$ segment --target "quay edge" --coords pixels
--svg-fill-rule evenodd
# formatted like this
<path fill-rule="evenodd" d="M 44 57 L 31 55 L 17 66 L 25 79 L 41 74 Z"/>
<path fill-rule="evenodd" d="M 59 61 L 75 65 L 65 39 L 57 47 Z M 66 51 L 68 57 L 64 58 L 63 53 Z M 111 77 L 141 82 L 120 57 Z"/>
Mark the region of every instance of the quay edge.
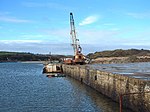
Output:
<path fill-rule="evenodd" d="M 76 79 L 82 82 L 95 89 L 101 93 L 105 95 L 115 101 L 118 102 L 120 101 L 120 95 L 122 95 L 122 101 L 123 107 L 127 107 L 136 112 L 150 112 L 150 81 L 148 81 L 137 79 L 130 77 L 118 74 L 113 74 L 108 72 L 104 72 L 99 70 L 95 70 L 90 68 L 85 65 L 86 66 L 70 65 L 66 65 L 64 64 L 62 65 L 63 73 Z M 128 94 L 130 93 L 138 93 L 136 94 Z"/>

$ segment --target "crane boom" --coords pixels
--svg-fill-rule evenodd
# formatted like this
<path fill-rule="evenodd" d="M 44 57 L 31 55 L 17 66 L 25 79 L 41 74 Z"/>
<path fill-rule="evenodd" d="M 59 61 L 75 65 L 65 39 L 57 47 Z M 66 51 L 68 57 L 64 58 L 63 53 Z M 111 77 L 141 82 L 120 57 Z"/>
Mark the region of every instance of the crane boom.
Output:
<path fill-rule="evenodd" d="M 71 29 L 70 34 L 72 40 L 72 44 L 71 44 L 73 47 L 74 53 L 74 57 L 71 59 L 64 59 L 64 63 L 67 64 L 80 64 L 81 65 L 86 64 L 86 57 L 81 53 L 82 49 L 79 43 L 79 38 L 78 40 L 76 36 L 75 25 L 73 17 L 73 15 L 74 14 L 70 13 L 70 25 Z"/>
<path fill-rule="evenodd" d="M 79 43 L 79 39 L 76 38 L 76 34 L 74 20 L 73 15 L 74 14 L 70 13 L 70 25 L 71 29 L 70 33 L 72 41 L 72 45 L 74 50 L 74 54 L 77 55 L 79 52 L 80 54 L 82 49 Z"/>

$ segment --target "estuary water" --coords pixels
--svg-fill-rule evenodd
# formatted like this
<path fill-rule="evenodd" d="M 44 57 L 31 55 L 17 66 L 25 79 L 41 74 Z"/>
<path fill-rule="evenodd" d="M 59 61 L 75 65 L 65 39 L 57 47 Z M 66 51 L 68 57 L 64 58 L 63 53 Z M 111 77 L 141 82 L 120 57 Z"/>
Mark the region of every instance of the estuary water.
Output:
<path fill-rule="evenodd" d="M 105 97 L 93 89 L 81 83 L 80 82 L 69 77 L 63 77 L 55 78 L 57 77 L 49 78 L 44 75 L 46 74 L 42 74 L 43 65 L 42 64 L 17 63 L 0 63 L 0 112 L 119 112 L 119 104 L 113 102 L 109 99 Z M 124 108 L 124 112 L 130 112 L 129 110 L 125 109 Z"/>

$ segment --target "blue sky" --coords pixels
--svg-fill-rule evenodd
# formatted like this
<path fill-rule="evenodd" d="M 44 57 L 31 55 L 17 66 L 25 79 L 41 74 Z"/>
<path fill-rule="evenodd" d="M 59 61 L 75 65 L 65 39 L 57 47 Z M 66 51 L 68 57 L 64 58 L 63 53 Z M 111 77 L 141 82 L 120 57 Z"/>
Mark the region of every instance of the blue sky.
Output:
<path fill-rule="evenodd" d="M 81 1 L 75 0 L 0 0 L 0 50 L 7 51 L 18 51 L 22 52 L 43 53 L 47 53 L 51 52 L 54 54 L 73 54 L 73 50 L 71 44 L 70 32 L 69 15 L 72 11 L 74 15 L 76 29 L 77 33 L 77 37 L 80 39 L 80 43 L 83 49 L 83 53 L 86 54 L 93 52 L 105 50 L 138 48 L 136 49 L 150 49 L 150 0 L 79 0 Z"/>

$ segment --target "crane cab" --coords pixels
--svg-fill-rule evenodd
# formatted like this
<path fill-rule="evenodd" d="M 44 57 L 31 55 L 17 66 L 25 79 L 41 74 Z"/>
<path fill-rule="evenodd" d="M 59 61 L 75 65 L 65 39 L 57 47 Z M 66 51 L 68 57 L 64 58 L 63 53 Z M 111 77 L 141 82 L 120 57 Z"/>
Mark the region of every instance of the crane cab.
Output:
<path fill-rule="evenodd" d="M 73 62 L 74 64 L 78 64 L 82 65 L 85 64 L 85 56 L 81 53 L 77 54 L 74 56 Z"/>

